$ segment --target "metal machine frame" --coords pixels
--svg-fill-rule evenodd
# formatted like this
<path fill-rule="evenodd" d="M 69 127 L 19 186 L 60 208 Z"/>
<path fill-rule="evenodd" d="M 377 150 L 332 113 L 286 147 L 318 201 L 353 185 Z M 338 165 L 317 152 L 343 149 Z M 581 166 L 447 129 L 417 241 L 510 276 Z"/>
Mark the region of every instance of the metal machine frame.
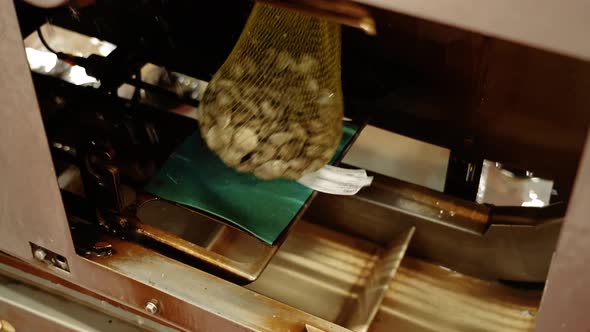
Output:
<path fill-rule="evenodd" d="M 0 81 L 2 110 L 0 116 L 2 145 L 0 149 L 2 157 L 2 214 L 0 218 L 0 239 L 2 251 L 6 253 L 1 255 L 2 264 L 16 265 L 21 269 L 69 287 L 124 307 L 128 310 L 182 330 L 191 330 L 198 326 L 207 326 L 213 330 L 228 331 L 260 330 L 273 331 L 272 325 L 267 324 L 268 318 L 288 310 L 287 306 L 271 300 L 255 298 L 253 293 L 238 286 L 173 261 L 164 257 L 157 258 L 161 262 L 155 263 L 152 259 L 135 259 L 133 264 L 125 264 L 124 271 L 98 264 L 76 255 L 53 168 L 31 77 L 23 47 L 13 47 L 23 44 L 15 11 L 13 1 L 1 1 L 0 6 L 0 54 L 2 58 Z M 281 327 L 301 330 L 305 323 L 315 324 L 319 328 L 334 329 L 335 326 L 324 327 L 319 319 L 299 311 L 297 315 L 283 313 Z M 48 265 L 34 258 L 31 243 L 65 258 L 68 271 Z M 186 288 L 203 287 L 203 292 L 193 299 L 180 300 L 177 296 Z M 161 280 L 149 280 L 150 265 L 156 263 L 167 277 Z M 144 250 L 138 246 L 129 251 L 136 257 L 146 257 Z M 257 310 L 253 312 L 246 310 L 253 302 L 257 302 Z M 158 309 L 149 311 L 150 303 L 156 304 Z M 197 287 L 192 280 L 199 280 L 203 283 Z"/>
<path fill-rule="evenodd" d="M 114 239 L 110 241 L 120 254 L 108 260 L 83 258 L 76 254 L 56 180 L 31 77 L 24 50 L 21 37 L 13 1 L 0 1 L 0 152 L 0 239 L 0 263 L 5 270 L 17 275 L 20 270 L 110 303 L 168 326 L 183 330 L 203 329 L 222 331 L 275 331 L 280 329 L 296 331 L 319 329 L 328 331 L 337 331 L 343 328 L 265 297 L 196 269 L 192 269 L 164 256 L 149 254 L 147 249 Z M 590 287 L 586 284 L 590 277 L 590 242 L 585 237 L 590 231 L 590 224 L 585 220 L 590 213 L 590 207 L 584 200 L 590 193 L 590 135 L 586 145 L 558 246 L 552 263 L 537 325 L 537 331 L 577 331 L 590 326 L 590 317 L 585 313 L 590 301 Z M 590 51 L 576 46 L 582 44 L 560 43 L 553 36 L 544 44 L 537 32 L 528 36 L 520 31 L 517 41 L 531 37 L 531 44 L 545 46 L 569 54 L 587 58 Z M 57 259 L 58 264 L 45 264 L 47 258 Z M 160 267 L 156 276 L 150 268 L 155 265 Z M 186 289 L 199 289 L 199 292 L 185 292 Z M 407 3 L 406 12 L 413 12 Z M 373 4 L 385 4 L 375 0 Z M 254 303 L 257 309 L 250 310 Z"/>

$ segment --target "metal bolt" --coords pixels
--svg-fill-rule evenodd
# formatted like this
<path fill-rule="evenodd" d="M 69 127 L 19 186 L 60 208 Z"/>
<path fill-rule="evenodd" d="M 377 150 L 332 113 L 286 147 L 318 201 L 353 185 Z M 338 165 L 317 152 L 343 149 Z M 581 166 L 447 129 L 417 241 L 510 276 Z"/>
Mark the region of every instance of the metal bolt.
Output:
<path fill-rule="evenodd" d="M 159 309 L 156 303 L 158 302 L 153 300 L 152 301 L 148 301 L 145 306 L 145 310 L 150 314 L 155 315 L 157 312 L 158 314 Z"/>
<path fill-rule="evenodd" d="M 34 256 L 37 260 L 42 261 L 44 261 L 47 255 L 47 253 L 41 248 L 36 248 L 34 252 Z"/>
<path fill-rule="evenodd" d="M 62 270 L 69 271 L 69 267 L 66 259 L 62 256 L 57 255 L 57 256 L 52 259 L 53 264 L 58 267 L 62 269 Z"/>

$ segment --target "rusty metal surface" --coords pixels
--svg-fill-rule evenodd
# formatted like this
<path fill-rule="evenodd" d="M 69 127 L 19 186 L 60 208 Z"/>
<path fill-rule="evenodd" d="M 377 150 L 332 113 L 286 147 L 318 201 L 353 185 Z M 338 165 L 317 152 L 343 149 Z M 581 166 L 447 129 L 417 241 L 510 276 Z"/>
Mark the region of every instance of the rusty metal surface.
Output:
<path fill-rule="evenodd" d="M 379 246 L 340 233 L 333 230 L 306 222 L 302 222 L 293 230 L 283 246 L 278 252 L 258 280 L 246 286 L 249 289 L 277 300 L 331 322 L 343 323 L 354 307 L 355 296 L 359 290 L 363 288 L 378 259 Z M 322 328 L 314 324 L 310 324 L 317 328 Z M 311 296 L 318 299 L 313 301 Z"/>
<path fill-rule="evenodd" d="M 85 270 L 85 279 L 70 281 L 58 275 L 2 254 L 0 254 L 0 263 L 10 265 L 67 287 L 72 288 L 124 308 L 129 311 L 183 331 L 192 331 L 199 328 L 205 331 L 290 331 L 303 330 L 306 323 L 328 331 L 344 331 L 341 327 L 318 318 L 246 289 L 152 252 L 137 245 L 118 240 L 112 239 L 111 243 L 116 254 L 109 257 L 94 257 L 94 262 L 79 258 L 80 264 Z M 144 311 L 146 303 L 153 300 L 157 301 L 160 311 L 155 315 L 150 315 Z"/>
<path fill-rule="evenodd" d="M 167 329 L 160 325 L 155 326 L 142 319 L 140 328 L 138 320 L 125 320 L 111 315 L 107 304 L 97 301 L 99 306 L 102 310 L 86 306 L 75 300 L 53 294 L 45 290 L 27 284 L 15 278 L 2 278 L 7 271 L 0 269 L 0 319 L 8 320 L 17 331 L 65 331 L 96 332 L 110 330 L 124 332 L 144 332 L 151 331 L 172 332 L 171 328 Z"/>
<path fill-rule="evenodd" d="M 46 270 L 0 252 L 0 261 L 2 274 L 6 274 L 11 277 L 18 278 L 17 272 L 28 276 L 27 280 L 22 280 L 39 287 L 43 287 L 40 282 L 36 282 L 35 277 L 49 282 L 57 287 L 64 287 L 72 291 L 91 297 L 109 304 L 110 305 L 121 308 L 139 316 L 145 317 L 147 319 L 159 320 L 156 318 L 150 317 L 147 313 L 137 308 L 133 308 L 119 302 L 111 298 L 98 293 L 94 290 L 87 289 L 73 282 Z M 158 320 L 160 321 L 158 322 L 170 327 L 174 326 Z M 16 270 L 16 273 L 11 273 L 12 268 Z"/>
<path fill-rule="evenodd" d="M 491 214 L 487 207 L 471 202 L 463 201 L 396 180 L 376 177 L 372 187 L 364 189 L 354 197 L 337 197 L 319 194 L 304 218 L 313 222 L 319 222 L 328 227 L 384 245 L 390 239 L 414 226 L 416 230 L 408 251 L 413 255 L 432 261 L 464 273 L 488 279 L 500 279 L 517 281 L 544 282 L 561 225 L 561 219 L 546 219 L 522 218 L 519 224 L 499 224 L 490 222 L 497 216 Z M 526 220 L 533 223 L 525 224 Z"/>
<path fill-rule="evenodd" d="M 545 290 L 540 309 L 536 331 L 542 332 L 571 331 L 588 331 L 590 324 L 590 317 L 587 312 L 590 305 L 590 241 L 588 236 L 590 232 L 590 206 L 589 202 L 590 192 L 590 134 L 586 142 L 584 154 L 580 163 L 572 197 L 565 219 L 563 227 L 550 269 Z"/>
<path fill-rule="evenodd" d="M 533 330 L 542 291 L 522 289 L 507 286 L 497 282 L 476 279 L 436 265 L 408 257 L 404 259 L 388 291 L 370 332 L 388 332 L 392 331 L 413 332 L 529 332 Z"/>
<path fill-rule="evenodd" d="M 313 221 L 320 220 L 327 223 L 334 222 L 341 222 L 351 226 L 366 225 L 373 234 L 361 234 L 378 243 L 385 244 L 392 236 L 385 231 L 381 232 L 380 229 L 383 223 L 387 223 L 387 217 L 377 215 L 381 209 L 408 216 L 408 220 L 415 218 L 422 219 L 431 223 L 436 224 L 474 234 L 482 234 L 490 221 L 489 208 L 485 206 L 459 199 L 409 183 L 375 174 L 372 186 L 364 189 L 356 195 L 349 197 L 324 195 L 320 193 L 308 211 L 308 219 Z M 351 213 L 370 219 L 363 223 L 353 222 Z M 329 218 L 330 213 L 335 213 Z M 347 206 L 351 203 L 355 206 Z"/>
<path fill-rule="evenodd" d="M 282 331 L 303 329 L 305 322 L 329 330 L 341 330 L 337 326 L 236 285 L 154 253 L 134 244 L 113 240 L 112 245 L 117 254 L 110 257 L 96 257 L 94 261 L 124 275 L 133 275 L 136 282 L 145 285 L 158 285 L 160 289 L 165 290 L 162 294 L 150 294 L 158 301 L 161 310 L 159 314 L 173 322 L 189 327 L 199 326 L 207 331 L 213 331 L 225 329 L 230 330 Z M 143 307 L 147 294 L 143 292 L 135 292 L 132 287 L 126 287 L 126 295 L 134 302 L 139 301 L 136 305 Z"/>
<path fill-rule="evenodd" d="M 227 272 L 243 282 L 250 282 L 255 280 L 264 269 L 277 250 L 279 245 L 272 246 L 264 244 L 248 234 L 227 226 L 223 226 L 216 230 L 211 240 L 203 245 L 193 243 L 161 230 L 160 228 L 137 222 L 132 222 L 133 234 L 140 238 L 146 238 L 170 247 L 197 259 L 210 266 L 222 270 L 218 273 Z M 190 225 L 192 229 L 198 231 L 197 225 Z M 242 255 L 236 257 L 236 253 Z"/>
<path fill-rule="evenodd" d="M 418 216 L 431 222 L 436 223 L 444 224 L 448 226 L 470 232 L 481 234 L 485 229 L 490 221 L 489 209 L 488 207 L 460 199 L 418 186 L 412 185 L 396 179 L 383 177 L 379 176 L 372 186 L 363 191 L 359 197 L 362 199 L 371 200 L 375 203 L 379 203 L 407 214 Z"/>
<path fill-rule="evenodd" d="M 391 281 L 405 253 L 413 233 L 413 228 L 397 237 L 385 248 L 303 221 L 293 229 L 290 236 L 258 280 L 245 287 L 337 324 L 351 331 L 359 332 L 366 331 L 371 324 Z M 317 328 L 321 326 L 310 324 Z"/>
<path fill-rule="evenodd" d="M 136 236 L 137 240 L 148 239 L 155 243 L 159 243 L 196 259 L 188 263 L 202 269 L 241 284 L 245 284 L 256 280 L 288 235 L 317 193 L 313 193 L 295 219 L 283 232 L 272 246 L 265 243 L 250 234 L 202 213 L 197 210 L 159 199 L 155 199 L 150 195 L 139 195 L 137 214 L 139 221 L 130 222 L 132 231 Z"/>

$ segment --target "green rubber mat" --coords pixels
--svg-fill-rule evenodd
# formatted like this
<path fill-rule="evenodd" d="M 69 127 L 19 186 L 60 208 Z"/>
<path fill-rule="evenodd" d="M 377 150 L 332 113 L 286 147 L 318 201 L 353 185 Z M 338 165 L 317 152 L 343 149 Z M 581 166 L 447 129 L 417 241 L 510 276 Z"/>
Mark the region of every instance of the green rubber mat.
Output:
<path fill-rule="evenodd" d="M 145 188 L 147 192 L 164 199 L 192 207 L 218 217 L 249 232 L 266 243 L 272 244 L 296 216 L 314 191 L 294 181 L 282 179 L 266 181 L 257 179 L 251 174 L 239 173 L 228 167 L 207 148 L 197 131 L 177 149 L 165 163 L 158 173 Z M 344 123 L 341 143 L 332 162 L 339 160 L 342 153 L 351 142 L 359 127 L 350 123 Z"/>

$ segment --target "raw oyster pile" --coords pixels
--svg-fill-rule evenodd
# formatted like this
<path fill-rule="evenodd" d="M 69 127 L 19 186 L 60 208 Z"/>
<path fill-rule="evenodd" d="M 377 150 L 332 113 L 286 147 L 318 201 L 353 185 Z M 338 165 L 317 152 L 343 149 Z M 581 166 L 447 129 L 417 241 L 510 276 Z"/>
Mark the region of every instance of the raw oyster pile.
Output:
<path fill-rule="evenodd" d="M 318 61 L 310 55 L 303 55 L 297 58 L 284 51 L 279 52 L 269 48 L 259 63 L 246 56 L 217 74 L 223 79 L 214 79 L 208 87 L 199 111 L 201 133 L 210 149 L 214 151 L 227 165 L 241 172 L 253 172 L 256 177 L 263 179 L 285 178 L 296 179 L 307 173 L 315 171 L 328 163 L 334 154 L 340 140 L 342 112 L 340 96 L 319 84 L 314 74 L 321 74 Z"/>

